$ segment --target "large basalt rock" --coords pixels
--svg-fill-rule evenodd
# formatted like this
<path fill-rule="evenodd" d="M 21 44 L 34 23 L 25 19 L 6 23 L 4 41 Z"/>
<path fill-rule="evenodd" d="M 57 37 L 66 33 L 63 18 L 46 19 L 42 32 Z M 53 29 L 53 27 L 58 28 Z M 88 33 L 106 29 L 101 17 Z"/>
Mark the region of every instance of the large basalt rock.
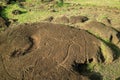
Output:
<path fill-rule="evenodd" d="M 68 17 L 64 15 L 65 16 L 58 17 L 53 21 L 57 23 L 63 23 L 61 24 L 65 23 L 63 24 L 67 23 L 74 24 L 80 23 L 83 23 L 89 20 L 90 19 L 85 16 L 72 16 Z"/>
<path fill-rule="evenodd" d="M 116 45 L 118 45 L 119 48 L 118 42 L 119 44 L 120 39 L 119 35 L 120 37 L 120 33 L 114 29 L 110 27 L 105 25 L 105 24 L 95 21 L 91 21 L 87 23 L 83 26 L 85 27 L 81 27 L 84 29 L 90 32 L 98 37 L 102 38 L 104 40 L 109 41 Z"/>
<path fill-rule="evenodd" d="M 79 74 L 81 72 L 74 68 L 76 68 L 81 69 L 82 67 L 78 65 L 91 62 L 100 62 L 101 60 L 102 55 L 100 47 L 100 41 L 96 38 L 85 31 L 83 30 L 76 29 L 72 27 L 63 25 L 48 23 L 35 23 L 33 24 L 26 24 L 15 27 L 10 28 L 5 32 L 1 33 L 0 38 L 0 79 L 3 80 L 69 80 L 88 80 L 88 78 Z"/>

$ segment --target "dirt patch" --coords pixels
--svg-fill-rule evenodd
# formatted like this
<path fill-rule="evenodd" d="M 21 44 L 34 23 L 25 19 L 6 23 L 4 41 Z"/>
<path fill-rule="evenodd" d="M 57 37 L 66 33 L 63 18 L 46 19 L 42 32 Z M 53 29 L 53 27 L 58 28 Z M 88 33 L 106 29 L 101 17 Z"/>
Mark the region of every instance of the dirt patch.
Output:
<path fill-rule="evenodd" d="M 16 79 L 25 80 L 31 80 L 29 79 L 36 80 L 58 80 L 60 79 L 65 80 L 69 79 L 70 80 L 88 80 L 87 78 L 81 75 L 82 71 L 75 71 L 78 69 L 85 68 L 81 64 L 95 62 L 97 62 L 101 61 L 101 56 L 102 54 L 100 50 L 100 41 L 96 38 L 85 31 L 83 30 L 76 29 L 72 27 L 63 25 L 48 23 L 36 23 L 32 24 L 26 24 L 22 25 L 12 28 L 7 29 L 7 31 L 3 33 L 1 33 L 0 38 L 0 62 L 2 66 L 1 67 L 0 74 L 0 78 L 4 80 L 18 80 Z M 76 64 L 80 64 L 80 67 L 79 65 L 78 65 Z M 6 76 L 3 75 L 5 74 Z"/>

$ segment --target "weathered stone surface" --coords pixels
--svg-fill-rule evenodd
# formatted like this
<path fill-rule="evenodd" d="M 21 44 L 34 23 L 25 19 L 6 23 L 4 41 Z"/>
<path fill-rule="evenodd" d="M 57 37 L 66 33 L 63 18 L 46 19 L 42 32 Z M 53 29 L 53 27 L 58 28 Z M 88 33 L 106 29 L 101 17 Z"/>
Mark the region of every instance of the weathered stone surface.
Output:
<path fill-rule="evenodd" d="M 77 23 L 82 23 L 90 19 L 86 18 L 88 17 L 82 16 L 71 16 L 70 19 L 70 23 L 74 24 Z"/>
<path fill-rule="evenodd" d="M 62 16 L 57 18 L 56 17 L 55 22 L 60 23 L 69 23 L 69 18 L 66 16 Z"/>
<path fill-rule="evenodd" d="M 1 33 L 0 38 L 0 69 L 0 79 L 3 80 L 68 80 L 66 79 L 73 80 L 90 80 L 84 76 L 83 76 L 76 71 L 78 69 L 73 69 L 73 64 L 75 68 L 81 69 L 80 68 L 82 67 L 77 64 L 83 64 L 87 62 L 88 63 L 94 61 L 98 62 L 101 60 L 101 56 L 102 54 L 100 48 L 100 41 L 96 38 L 88 33 L 86 31 L 73 28 L 68 26 L 56 24 L 48 23 L 36 23 L 32 24 L 26 24 L 18 26 L 13 28 L 9 28 L 6 32 Z"/>
<path fill-rule="evenodd" d="M 83 26 L 85 27 L 81 27 L 84 29 L 92 33 L 98 37 L 102 38 L 103 39 L 111 42 L 117 45 L 119 43 L 120 37 L 119 38 L 120 33 L 117 31 L 108 26 L 105 25 L 105 24 L 95 21 L 91 21 L 87 23 Z"/>

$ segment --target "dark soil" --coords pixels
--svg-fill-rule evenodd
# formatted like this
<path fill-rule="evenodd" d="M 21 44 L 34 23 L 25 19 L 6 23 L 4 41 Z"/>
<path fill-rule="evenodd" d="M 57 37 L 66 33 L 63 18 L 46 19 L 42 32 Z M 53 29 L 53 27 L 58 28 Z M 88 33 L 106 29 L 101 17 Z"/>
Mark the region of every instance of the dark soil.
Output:
<path fill-rule="evenodd" d="M 100 42 L 99 40 L 90 34 L 83 30 L 73 28 L 73 27 L 58 24 L 46 23 L 34 23 L 32 24 L 26 24 L 20 25 L 16 27 L 10 28 L 8 28 L 6 32 L 1 33 L 0 38 L 0 79 L 3 80 L 89 80 L 87 77 L 82 75 L 82 72 L 83 72 L 87 71 L 86 67 L 86 63 L 93 62 L 91 61 L 98 62 L 101 60 Z M 80 69 L 78 72 L 76 69 Z M 84 69 L 84 71 L 82 70 L 81 72 L 81 69 Z"/>

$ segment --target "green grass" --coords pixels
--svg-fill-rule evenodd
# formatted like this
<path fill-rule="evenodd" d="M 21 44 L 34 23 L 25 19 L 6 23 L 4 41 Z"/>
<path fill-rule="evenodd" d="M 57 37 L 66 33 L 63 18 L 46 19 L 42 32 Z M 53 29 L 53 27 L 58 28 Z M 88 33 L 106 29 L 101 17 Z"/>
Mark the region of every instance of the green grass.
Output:
<path fill-rule="evenodd" d="M 103 76 L 103 80 L 114 80 L 119 77 L 120 77 L 120 69 L 119 64 L 120 66 L 120 61 L 115 61 L 114 63 L 110 64 L 101 64 L 98 69 L 98 66 L 97 68 L 98 70 L 97 71 L 101 73 Z"/>
<path fill-rule="evenodd" d="M 13 3 L 15 4 L 11 4 L 6 7 L 2 12 L 1 15 L 6 18 L 14 18 L 15 17 L 12 13 L 13 9 L 14 10 L 27 11 L 25 9 L 21 8 L 20 7 L 17 3 Z"/>
<path fill-rule="evenodd" d="M 25 4 L 24 8 L 21 8 L 18 3 L 15 3 L 8 5 L 7 6 L 2 12 L 2 16 L 6 18 L 13 19 L 18 19 L 18 23 L 34 22 L 37 22 L 43 20 L 43 19 L 48 17 L 51 16 L 55 16 L 55 17 L 59 15 L 66 15 L 64 14 L 70 15 L 74 15 L 78 14 L 78 10 L 76 9 L 75 8 L 73 12 L 73 10 L 69 12 L 70 11 L 64 10 L 66 9 L 71 5 L 68 3 L 79 3 L 83 5 L 90 6 L 104 6 L 115 7 L 119 8 L 120 6 L 120 2 L 119 2 L 116 0 L 112 1 L 112 0 L 107 1 L 109 0 L 99 0 L 101 1 L 95 0 L 76 0 L 72 1 L 74 0 L 65 1 L 64 5 L 63 3 L 59 3 L 55 5 L 53 5 L 53 9 L 55 9 L 59 11 L 60 12 L 57 12 L 53 13 L 47 10 L 48 8 L 47 4 L 48 5 L 50 5 L 49 3 L 45 3 L 44 5 L 38 0 L 37 0 L 33 2 L 33 0 L 26 0 L 26 4 Z M 13 15 L 12 12 L 14 10 L 20 10 L 24 12 L 27 12 L 19 15 Z M 40 5 L 46 6 L 45 7 L 45 9 L 43 10 L 39 10 Z M 105 16 L 101 15 L 101 19 L 102 18 L 106 17 L 106 14 Z M 28 11 L 31 9 L 33 11 Z M 77 8 L 78 7 L 79 9 L 79 6 L 75 7 Z M 30 6 L 33 5 L 33 7 Z M 81 14 L 83 14 L 82 12 Z"/>
<path fill-rule="evenodd" d="M 49 12 L 45 11 L 40 11 L 36 12 L 32 11 L 33 12 L 28 12 L 28 13 L 16 16 L 17 19 L 20 19 L 18 21 L 19 23 L 30 22 L 37 22 L 43 20 L 46 15 L 46 17 L 49 16 Z M 35 15 L 34 16 L 34 14 L 35 14 Z M 44 16 L 43 17 L 43 15 L 44 15 Z"/>
<path fill-rule="evenodd" d="M 115 45 L 108 41 L 104 40 L 99 37 L 95 36 L 103 42 L 101 45 L 101 48 L 104 56 L 105 58 L 105 63 L 100 63 L 96 65 L 95 64 L 94 71 L 98 72 L 103 76 L 103 80 L 114 80 L 119 77 L 120 77 L 120 65 L 119 67 L 120 63 L 120 57 L 119 59 L 120 55 L 120 49 Z M 114 56 L 114 62 L 111 62 L 111 54 L 110 56 L 108 52 L 110 52 L 105 48 L 109 47 L 113 52 L 116 56 Z"/>
<path fill-rule="evenodd" d="M 106 6 L 113 7 L 120 8 L 120 1 L 118 0 L 76 0 L 72 1 L 74 0 L 70 0 L 67 2 L 76 3 L 80 3 L 81 5 L 92 6 Z"/>
<path fill-rule="evenodd" d="M 37 9 L 41 6 L 39 5 L 44 5 L 38 0 L 35 1 L 37 2 L 31 3 L 34 1 L 30 0 L 27 0 L 26 3 L 26 4 L 23 9 L 21 6 L 20 8 L 19 3 L 15 3 L 8 5 L 7 6 L 5 9 L 4 8 L 1 14 L 4 18 L 13 19 L 18 19 L 18 23 L 24 23 L 28 22 L 26 23 L 33 22 L 31 23 L 36 22 L 38 22 L 45 19 L 46 18 L 50 16 L 57 16 L 57 13 L 59 15 L 64 13 L 64 10 L 62 10 L 58 12 L 53 13 L 53 12 L 48 11 L 48 5 L 51 5 L 47 3 L 44 4 L 45 9 L 41 10 Z M 63 5 L 63 3 L 59 3 L 55 5 L 53 5 L 53 9 L 60 10 L 62 8 L 66 8 L 70 5 L 66 3 Z M 23 12 L 25 12 L 25 13 L 17 15 L 12 14 L 13 9 L 14 10 L 19 10 Z M 34 7 L 31 7 L 31 5 L 34 5 Z M 29 11 L 30 10 L 32 11 Z"/>
<path fill-rule="evenodd" d="M 20 4 L 12 4 L 8 5 L 2 12 L 1 15 L 5 18 L 14 19 L 18 19 L 19 24 L 20 23 L 33 22 L 39 21 L 45 17 L 45 16 L 49 16 L 50 15 L 48 11 L 47 10 L 37 11 L 29 11 L 25 8 L 22 8 L 18 5 Z M 12 14 L 13 9 L 14 10 L 19 10 L 23 12 L 26 12 L 24 13 L 17 15 Z"/>
<path fill-rule="evenodd" d="M 103 76 L 103 80 L 114 80 L 118 78 L 119 76 L 120 78 L 120 65 L 119 67 L 120 63 L 120 57 L 119 59 L 120 55 L 120 50 L 117 46 L 110 42 L 103 39 L 98 36 L 95 35 L 91 33 L 92 35 L 96 37 L 103 42 L 101 44 L 101 49 L 103 53 L 103 55 L 105 59 L 105 63 L 103 63 L 95 64 L 94 69 L 93 71 L 98 72 Z M 107 49 L 108 47 L 113 51 L 114 55 L 115 55 L 117 56 L 113 56 L 115 58 L 113 59 L 114 58 L 110 58 L 112 57 L 110 54 L 109 55 L 109 50 Z M 93 67 L 91 67 L 91 63 L 89 66 L 91 70 Z M 113 62 L 112 63 L 112 59 L 115 61 Z"/>

